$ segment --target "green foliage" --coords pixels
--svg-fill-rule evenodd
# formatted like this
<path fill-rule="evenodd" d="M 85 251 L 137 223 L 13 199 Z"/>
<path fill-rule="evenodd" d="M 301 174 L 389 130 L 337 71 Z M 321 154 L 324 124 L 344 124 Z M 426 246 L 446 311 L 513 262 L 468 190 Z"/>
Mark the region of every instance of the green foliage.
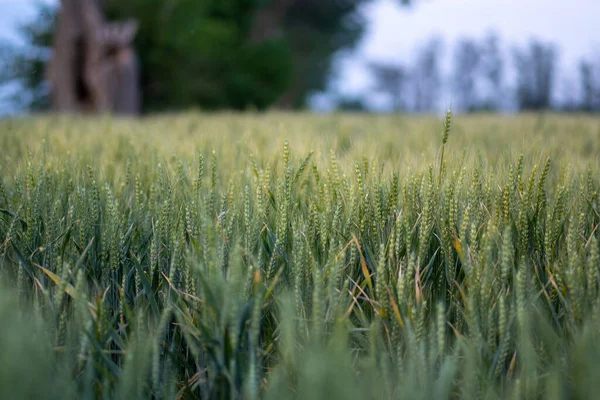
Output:
<path fill-rule="evenodd" d="M 217 0 L 180 0 L 168 2 L 155 0 L 138 0 L 129 2 L 111 1 L 107 3 L 107 15 L 112 19 L 136 18 L 139 22 L 139 29 L 135 44 L 140 60 L 144 106 L 146 110 L 173 109 L 197 105 L 207 109 L 222 108 L 244 109 L 249 106 L 264 109 L 275 101 L 288 86 L 291 75 L 290 50 L 288 44 L 281 37 L 275 37 L 259 42 L 250 41 L 250 36 L 255 18 L 261 7 L 261 1 L 236 0 L 224 2 Z"/>
<path fill-rule="evenodd" d="M 310 94 L 326 88 L 334 57 L 338 51 L 351 49 L 359 40 L 364 30 L 365 24 L 363 17 L 359 12 L 360 7 L 370 0 L 344 0 L 330 1 L 308 0 L 293 1 L 284 21 L 284 35 L 292 50 L 292 64 L 294 73 L 289 89 L 281 100 L 282 104 L 289 107 L 303 107 Z M 278 0 L 272 0 L 274 4 Z"/>
<path fill-rule="evenodd" d="M 192 115 L 151 118 L 143 122 L 51 118 L 3 121 L 0 125 L 0 146 L 6 150 L 0 162 L 0 277 L 9 288 L 0 292 L 0 396 L 14 398 L 299 398 L 588 398 L 598 390 L 599 277 L 597 149 L 585 148 L 600 126 L 598 118 L 528 117 L 505 119 L 474 117 L 456 122 L 448 112 L 439 136 L 440 121 L 376 116 Z M 543 140 L 544 148 L 520 147 Z"/>

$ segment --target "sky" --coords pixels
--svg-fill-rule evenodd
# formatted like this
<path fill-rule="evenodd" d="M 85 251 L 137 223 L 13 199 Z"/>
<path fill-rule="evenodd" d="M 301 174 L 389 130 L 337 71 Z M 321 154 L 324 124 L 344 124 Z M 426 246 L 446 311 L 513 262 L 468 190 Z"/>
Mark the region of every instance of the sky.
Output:
<path fill-rule="evenodd" d="M 17 39 L 17 36 L 15 26 L 21 22 L 29 20 L 32 15 L 35 15 L 35 7 L 36 1 L 28 0 L 0 0 L 0 38 L 13 40 Z"/>
<path fill-rule="evenodd" d="M 340 57 L 335 68 L 337 78 L 332 85 L 339 92 L 351 95 L 368 92 L 371 85 L 364 61 L 388 61 L 405 62 L 410 59 L 416 47 L 436 35 L 442 38 L 448 47 L 461 37 L 482 37 L 487 33 L 493 31 L 499 35 L 505 44 L 524 46 L 532 37 L 557 44 L 561 61 L 562 76 L 570 77 L 565 71 L 574 71 L 578 61 L 582 58 L 600 54 L 600 31 L 599 27 L 600 0 L 573 0 L 566 2 L 562 0 L 416 0 L 412 7 L 401 7 L 398 0 L 374 0 L 362 9 L 368 23 L 365 35 L 353 54 Z M 27 20 L 33 13 L 36 0 L 0 0 L 0 38 L 16 38 L 14 27 L 19 21 Z M 56 4 L 58 0 L 40 0 Z M 449 53 L 444 59 L 450 59 Z"/>

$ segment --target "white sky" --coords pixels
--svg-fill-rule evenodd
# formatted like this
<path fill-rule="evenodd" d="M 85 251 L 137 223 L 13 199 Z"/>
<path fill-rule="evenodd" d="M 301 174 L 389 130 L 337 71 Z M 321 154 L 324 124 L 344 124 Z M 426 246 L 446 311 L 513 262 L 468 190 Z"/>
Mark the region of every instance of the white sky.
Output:
<path fill-rule="evenodd" d="M 362 65 L 364 60 L 392 61 L 407 62 L 418 45 L 435 35 L 442 37 L 447 46 L 445 57 L 449 61 L 450 52 L 448 46 L 462 36 L 479 37 L 490 31 L 498 33 L 505 46 L 524 45 L 533 38 L 556 43 L 561 59 L 561 76 L 569 77 L 581 57 L 600 53 L 600 0 L 417 0 L 413 7 L 400 7 L 397 0 L 376 0 L 363 8 L 369 25 L 356 54 L 341 60 L 336 87 L 346 93 L 358 93 L 369 89 L 370 84 L 368 74 Z M 33 13 L 35 0 L 0 0 L 0 38 L 14 37 L 14 23 L 28 19 Z M 53 4 L 58 0 L 42 0 Z"/>

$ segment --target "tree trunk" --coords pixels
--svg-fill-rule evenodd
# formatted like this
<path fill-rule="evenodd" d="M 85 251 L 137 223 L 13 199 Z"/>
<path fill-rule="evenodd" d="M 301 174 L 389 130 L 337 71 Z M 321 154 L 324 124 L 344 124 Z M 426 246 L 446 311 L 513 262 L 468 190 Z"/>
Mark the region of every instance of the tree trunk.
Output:
<path fill-rule="evenodd" d="M 76 113 L 82 112 L 126 114 L 134 115 L 140 112 L 140 97 L 136 57 L 132 44 L 138 25 L 133 21 L 117 23 L 106 22 L 102 14 L 101 2 L 97 0 L 62 0 L 54 40 L 52 58 L 48 68 L 48 78 L 51 84 L 52 96 L 52 107 L 55 112 Z"/>
<path fill-rule="evenodd" d="M 79 107 L 77 99 L 77 93 L 78 75 L 75 67 L 78 63 L 77 56 L 81 55 L 78 49 L 82 44 L 81 38 L 82 34 L 80 25 L 76 22 L 79 20 L 77 13 L 76 0 L 62 0 L 61 8 L 58 15 L 57 26 L 53 41 L 53 53 L 51 61 L 48 66 L 47 77 L 52 86 L 51 100 L 53 109 L 57 111 L 68 112 L 76 112 Z"/>

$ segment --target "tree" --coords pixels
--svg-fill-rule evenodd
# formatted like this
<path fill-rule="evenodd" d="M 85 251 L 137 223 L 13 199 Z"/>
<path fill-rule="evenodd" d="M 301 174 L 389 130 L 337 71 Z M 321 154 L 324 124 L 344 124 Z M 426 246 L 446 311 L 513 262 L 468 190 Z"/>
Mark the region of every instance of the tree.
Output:
<path fill-rule="evenodd" d="M 136 47 L 140 60 L 141 83 L 145 110 L 152 111 L 199 106 L 206 109 L 243 109 L 249 107 L 264 109 L 276 101 L 288 85 L 291 78 L 291 60 L 290 49 L 284 38 L 273 29 L 268 29 L 262 34 L 253 29 L 253 25 L 263 5 L 260 0 L 171 0 L 131 0 L 127 2 L 111 0 L 106 5 L 107 15 L 112 19 L 136 18 L 139 22 L 139 29 L 136 39 Z"/>
<path fill-rule="evenodd" d="M 109 112 L 134 115 L 139 113 L 139 96 L 137 62 L 135 54 L 131 46 L 138 24 L 133 21 L 121 23 L 108 23 L 103 17 L 101 0 L 62 0 L 60 10 L 57 17 L 52 49 L 52 57 L 47 67 L 47 77 L 51 85 L 51 96 L 52 110 L 60 112 Z"/>
<path fill-rule="evenodd" d="M 399 111 L 405 109 L 405 103 L 403 97 L 406 87 L 407 74 L 404 66 L 398 64 L 394 64 L 381 62 L 373 62 L 368 65 L 375 82 L 375 90 L 388 96 L 392 102 L 392 111 Z"/>
<path fill-rule="evenodd" d="M 335 108 L 337 111 L 354 112 L 367 112 L 368 108 L 363 99 L 359 97 L 354 97 L 342 96 L 337 99 Z"/>
<path fill-rule="evenodd" d="M 600 111 L 600 65 L 595 65 L 591 62 L 586 60 L 582 60 L 579 66 L 579 71 L 582 93 L 581 104 L 580 108 L 584 111 L 589 112 L 596 112 Z"/>
<path fill-rule="evenodd" d="M 454 52 L 454 62 L 453 81 L 454 91 L 457 101 L 459 109 L 466 111 L 472 111 L 479 107 L 479 103 L 478 93 L 476 85 L 480 68 L 481 54 L 481 50 L 477 43 L 471 39 L 461 39 L 457 45 Z"/>
<path fill-rule="evenodd" d="M 556 91 L 558 95 L 558 101 L 552 107 L 563 112 L 574 112 L 581 111 L 583 107 L 582 106 L 580 91 L 578 91 L 578 86 L 575 80 L 570 75 L 564 75 L 559 77 L 556 87 Z"/>
<path fill-rule="evenodd" d="M 419 112 L 430 112 L 434 110 L 437 104 L 438 96 L 441 89 L 440 61 L 443 45 L 442 41 L 438 38 L 433 38 L 426 43 L 423 47 L 419 49 L 411 75 L 412 87 L 413 91 L 414 111 Z"/>
<path fill-rule="evenodd" d="M 505 64 L 503 55 L 501 49 L 501 45 L 499 37 L 493 33 L 489 33 L 484 39 L 481 45 L 481 58 L 480 62 L 481 72 L 486 90 L 486 94 L 480 107 L 481 109 L 492 110 L 497 110 L 502 107 L 502 102 L 504 91 L 504 70 Z"/>
<path fill-rule="evenodd" d="M 520 110 L 538 110 L 549 109 L 552 104 L 552 97 L 557 60 L 557 55 L 554 47 L 550 44 L 543 43 L 538 41 L 532 41 L 527 50 L 515 49 L 515 66 L 518 74 L 517 91 L 517 102 Z"/>
<path fill-rule="evenodd" d="M 228 108 L 241 109 L 252 107 L 263 109 L 275 103 L 283 107 L 302 107 L 310 94 L 325 88 L 333 58 L 340 50 L 352 48 L 361 36 L 364 24 L 357 11 L 368 0 L 104 0 L 103 9 L 108 20 L 122 20 L 135 19 L 139 24 L 133 47 L 138 55 L 143 110 L 148 111 L 183 108 L 197 106 L 208 109 Z M 27 44 L 43 47 L 47 53 L 55 30 L 56 9 L 45 9 L 48 16 L 46 25 L 30 25 L 24 29 Z M 45 87 L 43 74 L 25 78 L 15 67 L 11 79 L 19 79 L 27 90 Z M 47 59 L 21 57 L 25 50 L 21 50 L 20 59 L 28 65 L 20 70 L 39 70 L 38 65 L 46 66 Z M 38 93 L 34 91 L 35 104 L 48 104 L 47 99 L 40 103 Z"/>

